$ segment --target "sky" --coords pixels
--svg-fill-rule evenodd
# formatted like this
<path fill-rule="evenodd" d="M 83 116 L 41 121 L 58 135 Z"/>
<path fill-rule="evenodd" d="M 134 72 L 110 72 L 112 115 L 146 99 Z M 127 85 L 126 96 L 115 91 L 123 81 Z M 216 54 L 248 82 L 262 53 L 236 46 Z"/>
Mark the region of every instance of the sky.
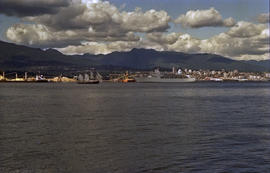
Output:
<path fill-rule="evenodd" d="M 107 0 L 0 0 L 0 40 L 28 46 L 42 48 L 54 48 L 65 54 L 82 54 L 86 53 L 95 54 L 106 54 L 116 51 L 128 51 L 134 48 L 141 48 L 154 49 L 160 51 L 173 51 L 191 53 L 211 53 L 220 55 L 239 60 L 261 60 L 270 59 L 269 50 L 269 0 Z"/>

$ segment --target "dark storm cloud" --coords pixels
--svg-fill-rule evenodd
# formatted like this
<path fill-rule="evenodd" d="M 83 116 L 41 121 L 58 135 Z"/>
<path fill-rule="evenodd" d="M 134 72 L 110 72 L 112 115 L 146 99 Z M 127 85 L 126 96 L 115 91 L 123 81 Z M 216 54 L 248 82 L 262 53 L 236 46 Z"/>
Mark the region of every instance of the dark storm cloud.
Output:
<path fill-rule="evenodd" d="M 71 0 L 0 0 L 0 13 L 10 16 L 15 16 L 22 17 L 29 16 L 33 16 L 45 14 L 52 14 L 57 13 L 60 7 L 64 7 L 69 5 L 70 1 Z"/>

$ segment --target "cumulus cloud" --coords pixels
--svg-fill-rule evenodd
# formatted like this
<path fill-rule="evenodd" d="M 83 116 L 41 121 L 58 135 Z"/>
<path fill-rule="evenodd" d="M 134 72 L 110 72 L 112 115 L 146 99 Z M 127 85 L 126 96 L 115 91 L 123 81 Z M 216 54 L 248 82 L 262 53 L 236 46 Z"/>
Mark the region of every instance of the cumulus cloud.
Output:
<path fill-rule="evenodd" d="M 208 53 L 217 54 L 240 60 L 246 60 L 253 59 L 258 60 L 269 59 L 269 29 L 268 25 L 264 24 L 255 24 L 248 22 L 240 21 L 226 32 L 214 36 L 208 39 L 202 40 L 195 38 L 188 34 L 176 33 L 171 33 L 167 34 L 161 33 L 153 33 L 147 34 L 148 41 L 154 42 L 159 45 L 165 50 L 185 52 L 192 53 Z"/>
<path fill-rule="evenodd" d="M 270 21 L 270 13 L 264 13 L 260 14 L 257 18 L 258 22 L 263 23 L 269 23 Z"/>
<path fill-rule="evenodd" d="M 237 36 L 238 32 L 232 34 L 233 32 L 231 30 L 227 33 L 222 33 L 215 36 L 211 38 L 204 40 L 203 39 L 200 46 L 201 48 L 201 52 L 213 53 L 218 54 L 225 56 L 231 57 L 235 59 L 252 59 L 259 60 L 266 59 L 266 55 L 269 54 L 269 29 L 265 24 L 264 27 L 259 26 L 259 30 L 254 33 L 251 31 L 255 28 L 251 27 L 247 27 L 245 32 L 248 33 L 252 33 L 250 34 L 242 34 L 238 35 Z"/>
<path fill-rule="evenodd" d="M 167 12 L 163 11 L 150 10 L 145 12 L 138 8 L 133 12 L 120 11 L 113 5 L 108 2 L 97 1 L 90 3 L 74 3 L 74 0 L 70 6 L 60 9 L 58 13 L 54 14 L 46 14 L 39 16 L 24 17 L 24 20 L 36 24 L 23 24 L 15 25 L 9 28 L 6 33 L 7 38 L 15 42 L 27 45 L 44 46 L 52 46 L 59 45 L 64 42 L 67 42 L 72 45 L 77 45 L 79 40 L 82 41 L 138 41 L 139 37 L 133 34 L 137 32 L 146 33 L 157 31 L 166 31 L 169 27 L 170 16 L 168 16 Z M 37 28 L 37 26 L 42 26 L 42 28 L 46 28 L 46 36 L 47 35 L 54 35 L 52 38 L 48 37 L 44 38 L 37 36 L 45 32 L 44 30 L 40 30 L 41 27 Z M 27 34 L 33 32 L 33 35 Z M 19 32 L 23 30 L 25 32 Z"/>
<path fill-rule="evenodd" d="M 18 43 L 24 42 L 28 42 L 29 44 L 33 44 L 33 41 L 40 40 L 48 40 L 53 38 L 51 34 L 49 33 L 47 28 L 45 26 L 41 25 L 32 25 L 16 24 L 7 30 L 6 34 L 7 36 L 10 40 L 20 42 Z M 34 39 L 29 39 L 30 37 Z"/>
<path fill-rule="evenodd" d="M 178 39 L 174 44 L 168 45 L 168 50 L 181 52 L 194 53 L 200 52 L 201 49 L 200 46 L 201 41 L 200 40 L 195 38 L 188 34 L 184 34 L 180 36 L 179 37 Z"/>
<path fill-rule="evenodd" d="M 69 46 L 62 48 L 57 49 L 66 54 L 82 54 L 86 53 L 97 54 L 106 54 L 110 53 L 114 51 L 129 51 L 134 48 L 139 48 L 154 49 L 160 51 L 173 51 L 193 53 L 200 51 L 201 48 L 199 47 L 200 43 L 199 39 L 194 38 L 188 34 L 176 33 L 172 33 L 166 34 L 160 32 L 156 32 L 152 33 L 147 33 L 146 38 L 142 38 L 137 41 L 119 41 L 109 42 L 111 41 L 103 42 L 95 42 L 97 41 L 86 42 L 81 45 L 77 45 Z"/>
<path fill-rule="evenodd" d="M 237 60 L 269 60 L 270 54 L 270 53 L 264 53 L 266 54 L 258 55 L 253 55 L 245 54 L 238 57 Z"/>
<path fill-rule="evenodd" d="M 44 48 L 51 47 L 64 47 L 70 45 L 80 45 L 84 41 L 97 41 L 95 40 L 104 41 L 116 41 L 120 40 L 125 41 L 137 41 L 141 39 L 132 32 L 124 33 L 120 33 L 114 36 L 105 36 L 105 33 L 98 33 L 86 32 L 83 30 L 75 30 L 53 31 L 48 27 L 44 25 L 40 24 L 16 24 L 9 28 L 6 32 L 6 37 L 11 41 L 22 44 L 27 45 L 34 47 L 40 47 Z"/>
<path fill-rule="evenodd" d="M 123 12 L 121 13 L 122 19 L 122 21 L 121 21 L 123 29 L 124 29 L 137 32 L 145 32 L 162 31 L 166 31 L 169 27 L 169 23 L 171 19 L 167 12 L 163 11 L 150 10 L 143 13 L 141 9 L 139 8 L 138 8 L 133 12 Z"/>
<path fill-rule="evenodd" d="M 118 11 L 116 7 L 112 5 L 108 2 L 99 2 L 90 4 L 78 2 L 79 3 L 74 3 L 70 6 L 66 8 L 62 8 L 57 14 L 50 14 L 39 16 L 25 18 L 26 22 L 27 21 L 43 24 L 57 30 L 76 29 L 87 29 L 87 28 L 108 23 L 112 22 L 112 17 L 116 18 L 118 16 L 114 16 L 112 15 L 117 14 Z"/>
<path fill-rule="evenodd" d="M 66 7 L 70 4 L 71 0 L 0 0 L 0 12 L 9 16 L 20 16 L 18 17 L 27 16 L 32 16 L 44 14 L 50 14 L 57 13 L 60 8 L 62 7 Z"/>
<path fill-rule="evenodd" d="M 269 59 L 269 27 L 265 24 L 255 24 L 248 22 L 240 21 L 236 23 L 233 18 L 223 19 L 219 12 L 213 8 L 206 10 L 189 11 L 185 14 L 180 16 L 174 21 L 181 24 L 186 27 L 197 28 L 207 26 L 223 26 L 230 27 L 227 32 L 221 33 L 205 40 L 201 40 L 186 33 L 176 32 L 166 33 L 172 18 L 164 11 L 149 10 L 147 11 L 137 8 L 133 11 L 125 11 L 120 9 L 108 2 L 99 0 L 25 0 L 23 4 L 21 0 L 0 0 L 0 9 L 3 14 L 21 16 L 23 21 L 28 23 L 15 24 L 6 30 L 6 38 L 10 41 L 34 47 L 47 48 L 56 48 L 60 51 L 66 54 L 81 54 L 85 53 L 98 54 L 107 54 L 116 51 L 128 51 L 134 48 L 142 48 L 153 49 L 161 51 L 174 51 L 192 53 L 212 53 L 230 57 L 236 59 Z M 24 9 L 38 8 L 41 7 L 47 10 L 34 12 L 35 10 L 26 12 L 17 10 L 17 6 L 13 4 L 21 4 Z M 3 4 L 8 5 L 6 11 L 1 9 Z M 266 23 L 264 19 L 260 19 L 261 23 Z"/>
<path fill-rule="evenodd" d="M 178 33 L 167 33 L 155 32 L 146 34 L 146 38 L 142 38 L 138 41 L 128 41 L 106 42 L 101 43 L 95 42 L 89 42 L 85 44 L 77 46 L 70 46 L 60 49 L 61 52 L 71 54 L 76 53 L 74 54 L 80 53 L 105 54 L 110 53 L 114 51 L 128 51 L 134 48 L 150 48 L 161 51 L 172 51 L 192 53 L 208 53 L 217 54 L 239 60 L 248 60 L 252 59 L 257 60 L 262 60 L 269 59 L 269 29 L 266 24 L 262 26 L 258 26 L 259 31 L 252 34 L 241 35 L 238 37 L 231 35 L 232 31 L 221 33 L 212 37 L 208 39 L 202 40 L 195 38 L 188 34 Z M 247 27 L 247 32 L 250 32 L 255 28 Z"/>
<path fill-rule="evenodd" d="M 77 46 L 68 46 L 64 48 L 58 48 L 57 50 L 61 51 L 63 53 L 71 55 L 76 54 L 83 54 L 87 53 L 96 54 L 107 54 L 116 51 L 129 51 L 134 48 L 140 46 L 140 43 L 136 41 L 137 42 L 127 41 L 117 41 L 115 42 L 108 42 L 104 43 L 96 42 L 86 42 L 81 45 Z"/>
<path fill-rule="evenodd" d="M 96 3 L 92 3 L 87 5 L 84 3 L 74 3 L 67 8 L 62 8 L 57 14 L 51 15 L 48 14 L 46 15 L 25 18 L 25 20 L 29 21 L 43 24 L 59 30 L 65 29 L 82 28 L 87 28 L 91 27 L 94 31 L 101 31 L 112 32 L 114 29 L 116 33 L 120 31 L 125 32 L 129 31 L 136 32 L 141 32 L 164 31 L 169 28 L 169 23 L 171 19 L 169 15 L 165 11 L 161 11 L 151 10 L 144 12 L 139 8 L 135 9 L 135 11 L 129 12 L 124 11 L 122 12 L 118 10 L 115 6 L 106 1 L 97 1 Z"/>
<path fill-rule="evenodd" d="M 177 33 L 173 32 L 165 35 L 164 33 L 160 32 L 152 32 L 154 33 L 150 33 L 146 35 L 149 41 L 155 42 L 159 44 L 174 44 L 178 39 L 181 34 L 182 33 Z"/>
<path fill-rule="evenodd" d="M 240 60 L 246 60 L 253 59 L 258 60 L 269 59 L 269 28 L 265 25 L 257 25 L 246 22 L 240 21 L 236 26 L 232 28 L 227 32 L 216 35 L 208 39 L 202 40 L 195 38 L 188 34 L 176 33 L 171 33 L 167 34 L 161 33 L 152 33 L 147 35 L 148 40 L 157 44 L 161 46 L 165 50 L 185 52 L 192 53 L 208 53 L 217 54 Z"/>
<path fill-rule="evenodd" d="M 81 40 L 81 39 L 76 32 L 72 31 L 58 32 L 52 32 L 49 28 L 44 25 L 40 24 L 16 24 L 9 28 L 6 32 L 6 37 L 11 41 L 22 44 L 27 45 L 34 47 L 45 47 L 43 48 L 51 47 L 55 47 L 66 46 L 70 44 L 76 44 L 76 45 L 80 44 Z"/>
<path fill-rule="evenodd" d="M 209 26 L 221 26 L 230 27 L 234 25 L 235 23 L 234 19 L 232 18 L 228 18 L 224 20 L 223 19 L 219 12 L 214 8 L 213 7 L 207 10 L 197 10 L 195 11 L 191 10 L 186 13 L 187 14 L 181 15 L 175 20 L 175 23 L 182 24 L 182 26 L 186 27 L 197 28 Z"/>
<path fill-rule="evenodd" d="M 176 51 L 181 52 L 185 52 L 192 53 L 200 51 L 200 46 L 199 48 L 200 42 L 200 40 L 195 38 L 188 34 L 185 34 L 172 32 L 172 33 L 167 34 L 161 33 L 153 33 L 147 34 L 147 39 L 151 42 L 153 42 L 161 46 L 163 50 Z"/>
<path fill-rule="evenodd" d="M 226 34 L 226 33 L 222 33 L 218 35 L 211 38 L 207 40 L 203 40 L 201 43 L 201 51 L 203 52 L 219 54 L 225 56 L 231 57 L 237 59 L 242 56 L 245 55 L 258 55 L 256 56 L 262 55 L 268 52 L 267 47 L 262 45 L 254 39 L 248 38 L 233 38 Z"/>
<path fill-rule="evenodd" d="M 243 21 L 239 21 L 234 27 L 230 28 L 230 30 L 228 32 L 229 35 L 233 37 L 251 37 L 260 34 L 261 32 L 265 27 L 265 25 L 261 24 L 255 24 L 248 22 Z"/>

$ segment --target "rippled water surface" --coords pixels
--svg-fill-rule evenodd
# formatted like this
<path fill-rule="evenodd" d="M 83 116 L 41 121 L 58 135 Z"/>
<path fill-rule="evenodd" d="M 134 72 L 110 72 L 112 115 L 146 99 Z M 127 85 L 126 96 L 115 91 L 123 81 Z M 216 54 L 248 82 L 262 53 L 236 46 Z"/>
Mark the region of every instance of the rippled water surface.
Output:
<path fill-rule="evenodd" d="M 164 84 L 117 84 L 103 83 L 99 85 L 59 84 L 16 84 L 0 83 L 0 172 L 45 173 L 123 173 L 156 172 L 160 173 L 177 172 L 219 173 L 224 172 L 256 172 L 265 173 L 270 172 L 270 83 L 216 83 Z"/>

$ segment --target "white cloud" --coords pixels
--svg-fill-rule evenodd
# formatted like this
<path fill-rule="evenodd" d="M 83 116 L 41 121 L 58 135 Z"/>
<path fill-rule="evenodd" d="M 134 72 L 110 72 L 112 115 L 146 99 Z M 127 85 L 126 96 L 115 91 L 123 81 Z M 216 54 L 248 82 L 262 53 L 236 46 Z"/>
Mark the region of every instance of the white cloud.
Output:
<path fill-rule="evenodd" d="M 241 21 L 236 24 L 233 18 L 223 19 L 219 12 L 213 8 L 205 10 L 188 11 L 185 15 L 181 15 L 175 22 L 180 23 L 185 26 L 195 28 L 207 26 L 232 26 L 227 32 L 221 33 L 208 39 L 202 40 L 195 38 L 189 34 L 173 32 L 167 33 L 166 31 L 169 27 L 169 22 L 171 22 L 171 17 L 164 11 L 159 11 L 153 10 L 143 11 L 139 8 L 129 12 L 120 10 L 115 6 L 106 1 L 96 0 L 79 0 L 71 0 L 69 6 L 62 6 L 54 13 L 47 13 L 40 15 L 36 15 L 29 17 L 22 18 L 30 24 L 16 24 L 10 27 L 6 32 L 6 36 L 10 41 L 30 46 L 46 48 L 50 47 L 57 48 L 62 52 L 68 54 L 81 54 L 85 53 L 100 54 L 106 54 L 115 51 L 128 51 L 134 48 L 150 48 L 162 51 L 175 51 L 191 53 L 212 53 L 230 57 L 236 59 L 265 59 L 269 58 L 269 27 L 265 24 L 255 24 L 248 22 Z"/>
<path fill-rule="evenodd" d="M 174 33 L 167 34 L 161 33 L 152 33 L 147 35 L 147 38 L 151 41 L 162 46 L 165 50 L 185 52 L 192 53 L 210 53 L 217 54 L 229 57 L 235 59 L 253 59 L 257 60 L 270 59 L 269 54 L 269 27 L 264 24 L 253 24 L 248 22 L 240 21 L 234 27 L 230 28 L 228 32 L 221 33 L 208 39 L 202 40 L 195 38 L 188 34 Z"/>
<path fill-rule="evenodd" d="M 177 33 L 173 32 L 165 35 L 164 33 L 160 32 L 152 32 L 154 33 L 150 33 L 146 35 L 148 39 L 149 40 L 153 42 L 155 42 L 161 44 L 174 44 L 178 39 L 181 34 L 182 33 Z"/>
<path fill-rule="evenodd" d="M 134 34 L 136 32 L 147 33 L 157 31 L 164 31 L 169 28 L 170 15 L 169 17 L 166 11 L 161 11 L 151 10 L 144 12 L 138 8 L 134 11 L 130 12 L 122 11 L 124 12 L 119 11 L 115 6 L 106 1 L 89 1 L 82 3 L 75 3 L 75 0 L 74 0 L 69 7 L 61 8 L 57 14 L 45 14 L 40 16 L 26 17 L 22 19 L 36 24 L 21 24 L 10 27 L 7 31 L 6 37 L 12 41 L 26 45 L 41 46 L 43 47 L 59 45 L 67 40 L 70 45 L 77 45 L 79 39 L 81 42 L 86 41 L 138 41 L 139 37 Z M 55 35 L 52 37 L 42 38 L 38 36 L 41 32 L 50 35 Z M 36 26 L 42 26 L 43 30 L 42 30 Z M 19 32 L 20 30 L 24 30 L 24 32 Z M 33 35 L 27 34 L 33 32 Z"/>
<path fill-rule="evenodd" d="M 261 32 L 265 27 L 265 25 L 263 24 L 254 24 L 249 22 L 241 21 L 240 21 L 233 27 L 228 31 L 228 34 L 233 37 L 250 37 L 255 36 L 260 34 Z"/>
<path fill-rule="evenodd" d="M 94 32 L 90 31 L 89 32 L 82 30 L 73 30 L 55 31 L 50 28 L 45 26 L 41 24 L 16 24 L 9 28 L 6 32 L 6 37 L 11 41 L 21 44 L 28 45 L 34 47 L 41 47 L 45 48 L 50 47 L 65 47 L 69 45 L 78 45 L 85 41 L 120 41 L 118 40 L 125 41 L 137 41 L 141 39 L 132 32 L 124 33 L 119 33 L 118 35 L 110 36 L 103 32 L 99 33 Z"/>
<path fill-rule="evenodd" d="M 253 55 L 245 54 L 238 57 L 237 60 L 269 60 L 270 56 L 270 54 L 268 53 L 264 53 L 266 54 L 258 55 Z"/>
<path fill-rule="evenodd" d="M 71 55 L 76 54 L 83 54 L 87 53 L 94 54 L 107 54 L 116 51 L 129 51 L 134 48 L 137 47 L 139 47 L 139 42 L 121 41 L 117 41 L 115 42 L 109 42 L 105 43 L 95 42 L 86 42 L 81 45 L 77 46 L 68 46 L 64 48 L 62 48 L 56 49 L 63 53 Z"/>
<path fill-rule="evenodd" d="M 6 32 L 6 37 L 11 41 L 21 44 L 28 45 L 34 47 L 41 47 L 45 48 L 50 47 L 59 47 L 66 46 L 71 44 L 75 45 L 79 45 L 81 42 L 81 36 L 79 32 L 71 31 L 73 30 L 60 31 L 54 32 L 44 25 L 40 24 L 16 24 L 9 28 Z"/>
<path fill-rule="evenodd" d="M 95 42 L 89 42 L 79 46 L 69 46 L 58 50 L 64 53 L 71 54 L 81 54 L 85 53 L 98 54 L 106 54 L 110 53 L 114 51 L 128 51 L 134 48 L 142 48 L 153 49 L 161 51 L 173 51 L 191 53 L 206 53 L 217 54 L 239 60 L 248 60 L 252 59 L 257 60 L 262 60 L 269 59 L 269 30 L 265 25 L 265 28 L 261 28 L 260 32 L 256 35 L 251 36 L 247 37 L 233 37 L 226 33 L 221 33 L 208 39 L 202 40 L 195 38 L 188 34 L 176 33 L 169 33 L 167 34 L 158 32 L 152 33 L 147 34 L 145 38 L 142 38 L 138 41 L 127 41 L 105 42 L 101 43 Z"/>
<path fill-rule="evenodd" d="M 134 12 L 123 12 L 121 13 L 122 19 L 121 24 L 123 28 L 124 29 L 129 31 L 140 32 L 145 32 L 162 31 L 166 31 L 169 27 L 168 23 L 169 23 L 171 19 L 170 16 L 168 16 L 167 12 L 163 11 L 149 10 L 144 13 L 141 9 L 137 8 Z"/>
<path fill-rule="evenodd" d="M 200 40 L 192 37 L 191 35 L 187 34 L 182 34 L 184 35 L 179 36 L 177 41 L 174 43 L 170 45 L 168 45 L 168 50 L 181 52 L 194 53 L 200 52 L 201 48 L 199 47 L 201 42 Z"/>
<path fill-rule="evenodd" d="M 99 0 L 81 0 L 82 3 L 85 4 L 89 7 L 93 4 L 98 3 L 101 1 Z"/>
<path fill-rule="evenodd" d="M 28 45 L 39 44 L 39 43 L 44 41 L 51 40 L 54 38 L 53 36 L 46 26 L 38 24 L 31 25 L 23 24 L 16 24 L 8 29 L 6 33 L 7 38 L 12 41 L 19 43 L 27 43 Z"/>
<path fill-rule="evenodd" d="M 194 11 L 192 10 L 188 11 L 185 15 L 180 15 L 175 21 L 175 23 L 177 23 L 181 24 L 185 27 L 197 28 L 201 27 L 212 26 L 221 26 L 230 27 L 234 25 L 235 23 L 234 19 L 233 18 L 229 18 L 224 20 L 223 19 L 219 12 L 214 8 L 213 7 L 207 10 L 198 10 Z"/>
<path fill-rule="evenodd" d="M 211 38 L 206 40 L 203 40 L 200 47 L 202 52 L 213 53 L 218 54 L 236 59 L 249 59 L 262 60 L 267 58 L 267 54 L 269 54 L 269 39 L 268 41 L 269 35 L 269 27 L 268 29 L 266 25 L 264 27 L 260 26 L 257 27 L 258 31 L 253 32 L 254 27 L 247 27 L 245 31 L 239 32 L 239 30 L 237 29 L 233 29 L 231 30 L 227 33 L 222 33 Z M 268 59 L 270 58 L 269 56 Z"/>
<path fill-rule="evenodd" d="M 25 18 L 25 20 L 46 25 L 47 26 L 58 30 L 73 29 L 84 29 L 90 27 L 97 32 L 103 31 L 110 32 L 141 32 L 164 31 L 169 28 L 169 23 L 171 19 L 167 12 L 163 11 L 149 10 L 145 12 L 138 8 L 131 12 L 120 11 L 113 5 L 106 1 L 96 1 L 95 3 L 91 3 L 86 6 L 86 4 L 78 3 L 74 3 L 70 6 L 66 8 L 62 8 L 59 13 L 51 15 L 49 14 L 40 16 L 30 17 Z"/>
<path fill-rule="evenodd" d="M 161 33 L 152 33 L 147 35 L 148 40 L 161 46 L 165 50 L 185 52 L 192 53 L 208 53 L 217 54 L 236 59 L 246 60 L 253 59 L 257 60 L 270 59 L 269 54 L 269 28 L 265 25 L 258 25 L 252 24 L 252 28 L 246 25 L 251 25 L 251 23 L 243 22 L 239 22 L 240 24 L 232 28 L 226 33 L 221 33 L 208 39 L 202 40 L 195 38 L 188 34 L 174 33 L 167 34 Z"/>

